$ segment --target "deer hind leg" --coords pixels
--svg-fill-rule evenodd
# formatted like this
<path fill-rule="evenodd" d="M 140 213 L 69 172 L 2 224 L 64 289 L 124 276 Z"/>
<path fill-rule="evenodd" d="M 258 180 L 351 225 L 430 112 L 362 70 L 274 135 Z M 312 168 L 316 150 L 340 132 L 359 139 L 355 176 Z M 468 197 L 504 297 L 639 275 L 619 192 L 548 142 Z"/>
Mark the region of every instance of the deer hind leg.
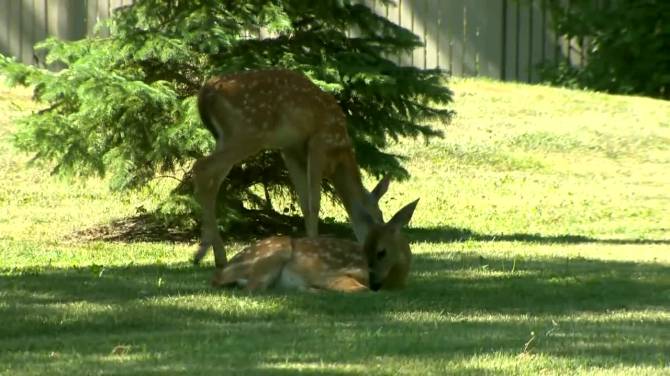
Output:
<path fill-rule="evenodd" d="M 274 284 L 279 277 L 284 266 L 285 262 L 280 255 L 273 255 L 246 265 L 241 264 L 229 265 L 224 268 L 216 270 L 210 284 L 214 287 L 232 285 L 236 285 L 244 288 L 249 291 L 260 290 L 265 290 Z"/>
<path fill-rule="evenodd" d="M 291 260 L 292 250 L 290 247 L 283 247 L 281 248 L 277 248 L 269 253 L 256 259 L 250 267 L 245 288 L 247 291 L 264 290 L 275 285 L 287 263 Z"/>
<path fill-rule="evenodd" d="M 309 215 L 309 207 L 308 194 L 306 156 L 305 149 L 299 150 L 283 150 L 281 154 L 286 166 L 292 183 L 297 194 L 301 211 L 305 220 L 305 228 L 307 231 L 307 218 Z"/>
<path fill-rule="evenodd" d="M 321 189 L 321 185 L 323 174 L 323 170 L 325 159 L 325 149 L 323 143 L 317 138 L 309 140 L 307 152 L 306 180 L 307 190 L 307 213 L 305 216 L 306 232 L 308 237 L 314 237 L 318 236 L 318 224 L 320 207 Z"/>
<path fill-rule="evenodd" d="M 356 279 L 350 276 L 342 276 L 334 278 L 328 280 L 324 286 L 321 286 L 321 288 L 334 291 L 345 292 L 358 292 L 369 291 L 368 287 L 360 282 Z"/>
<path fill-rule="evenodd" d="M 235 263 L 228 264 L 225 268 L 215 270 L 214 276 L 211 281 L 211 285 L 214 287 L 232 285 L 245 286 L 248 281 L 249 273 L 251 266 L 248 262 Z"/>
<path fill-rule="evenodd" d="M 210 155 L 202 158 L 196 162 L 193 168 L 193 176 L 195 188 L 195 197 L 202 210 L 201 237 L 201 243 L 194 256 L 193 263 L 198 264 L 205 255 L 211 245 L 214 251 L 215 264 L 216 268 L 223 268 L 227 262 L 223 242 L 217 228 L 216 203 L 218 194 L 221 184 L 233 166 L 248 157 L 257 153 L 260 149 L 242 141 L 231 147 L 224 145 Z"/>

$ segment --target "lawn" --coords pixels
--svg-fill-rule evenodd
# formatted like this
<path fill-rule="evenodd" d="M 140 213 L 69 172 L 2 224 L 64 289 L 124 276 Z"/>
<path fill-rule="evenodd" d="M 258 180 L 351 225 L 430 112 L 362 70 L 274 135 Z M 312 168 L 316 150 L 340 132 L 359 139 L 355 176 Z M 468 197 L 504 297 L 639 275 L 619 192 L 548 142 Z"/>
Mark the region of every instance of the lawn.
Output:
<path fill-rule="evenodd" d="M 140 193 L 110 193 L 104 180 L 68 181 L 49 176 L 48 169 L 28 167 L 30 156 L 20 154 L 11 146 L 12 119 L 35 109 L 28 90 L 0 88 L 0 302 L 0 374 L 173 374 L 275 375 L 312 374 L 338 375 L 547 374 L 670 374 L 670 102 L 474 79 L 451 81 L 457 114 L 451 126 L 442 126 L 447 137 L 427 145 L 421 140 L 405 140 L 391 148 L 409 157 L 406 165 L 413 177 L 405 182 L 394 182 L 382 203 L 387 216 L 418 196 L 421 200 L 408 231 L 415 257 L 408 287 L 403 291 L 348 295 L 332 293 L 271 293 L 251 295 L 242 292 L 210 289 L 206 283 L 212 272 L 211 255 L 203 267 L 195 268 L 188 262 L 195 244 L 169 240 L 150 242 L 100 240 L 84 234 L 116 230 L 108 224 L 155 207 L 154 193 L 163 194 L 167 183 L 159 182 Z M 343 221 L 343 209 L 327 204 L 322 214 Z"/>

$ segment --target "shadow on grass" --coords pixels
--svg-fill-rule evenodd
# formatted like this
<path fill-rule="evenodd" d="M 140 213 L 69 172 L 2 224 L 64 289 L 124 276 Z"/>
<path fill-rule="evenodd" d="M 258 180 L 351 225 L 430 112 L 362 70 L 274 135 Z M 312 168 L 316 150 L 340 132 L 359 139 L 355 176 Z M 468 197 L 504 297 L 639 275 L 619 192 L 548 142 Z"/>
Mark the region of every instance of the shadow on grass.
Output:
<path fill-rule="evenodd" d="M 670 239 L 607 239 L 568 234 L 562 235 L 549 235 L 520 233 L 508 234 L 480 234 L 464 228 L 443 226 L 437 227 L 412 228 L 406 231 L 412 241 L 432 242 L 495 241 L 514 241 L 547 244 L 569 244 L 592 243 L 622 245 L 637 244 L 655 244 L 670 245 Z M 200 239 L 197 229 L 187 229 L 167 225 L 159 220 L 152 214 L 144 214 L 133 217 L 120 219 L 99 227 L 86 229 L 72 235 L 72 239 L 132 242 L 138 241 L 153 242 L 171 241 L 176 242 L 196 242 Z M 279 234 L 285 234 L 293 236 L 304 236 L 304 223 L 302 217 L 284 215 L 279 213 L 256 210 L 250 211 L 247 217 L 253 219 L 246 222 L 235 223 L 223 236 L 227 240 L 247 242 L 264 237 Z M 319 221 L 319 230 L 321 234 L 354 239 L 353 233 L 347 223 Z"/>
<path fill-rule="evenodd" d="M 413 241 L 436 242 L 449 242 L 478 241 L 514 241 L 547 244 L 567 244 L 592 243 L 622 245 L 635 244 L 659 244 L 670 245 L 670 239 L 607 239 L 568 234 L 564 235 L 549 235 L 520 233 L 508 234 L 482 234 L 474 232 L 468 229 L 445 226 L 440 227 L 418 228 L 412 228 L 406 231 Z"/>
<path fill-rule="evenodd" d="M 154 369 L 197 370 L 201 373 L 230 372 L 276 375 L 296 373 L 292 367 L 315 367 L 313 374 L 359 374 L 377 358 L 419 360 L 435 367 L 488 353 L 519 354 L 532 333 L 539 333 L 531 351 L 561 357 L 586 357 L 603 366 L 619 364 L 658 366 L 658 357 L 670 352 L 670 337 L 663 335 L 669 324 L 668 319 L 629 317 L 608 321 L 610 313 L 632 310 L 667 310 L 670 287 L 670 266 L 549 257 L 517 259 L 512 270 L 511 259 L 451 255 L 416 255 L 409 287 L 402 291 L 350 295 L 331 293 L 269 293 L 252 295 L 236 290 L 213 290 L 206 285 L 212 269 L 194 268 L 186 263 L 178 265 L 131 265 L 123 267 L 39 268 L 20 270 L 1 270 L 0 319 L 1 354 L 76 350 L 80 357 L 92 357 L 91 366 L 100 366 L 94 356 L 107 355 L 116 344 L 128 344 L 147 353 L 134 363 L 147 374 Z M 328 368 L 329 364 L 351 364 L 353 370 Z M 573 319 L 574 314 L 599 315 L 597 319 Z M 458 373 L 475 373 L 482 370 L 464 366 Z"/>
<path fill-rule="evenodd" d="M 130 242 L 162 242 L 166 241 L 177 242 L 198 242 L 200 229 L 168 224 L 160 220 L 154 213 L 146 213 L 131 217 L 118 219 L 106 224 L 85 229 L 72 234 L 70 238 L 74 240 L 92 240 Z M 294 236 L 304 236 L 304 219 L 300 216 L 291 216 L 269 211 L 257 210 L 247 210 L 244 221 L 240 221 L 230 224 L 230 228 L 222 235 L 226 240 L 239 241 L 248 241 L 273 235 L 282 234 Z M 348 224 L 344 223 L 319 221 L 319 233 L 353 239 L 353 233 Z"/>

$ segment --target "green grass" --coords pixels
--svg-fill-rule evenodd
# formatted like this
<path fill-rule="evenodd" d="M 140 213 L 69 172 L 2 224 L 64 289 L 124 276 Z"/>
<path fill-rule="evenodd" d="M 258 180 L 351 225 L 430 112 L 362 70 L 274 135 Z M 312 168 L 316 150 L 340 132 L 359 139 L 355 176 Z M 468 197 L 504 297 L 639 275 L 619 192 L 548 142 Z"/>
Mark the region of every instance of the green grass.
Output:
<path fill-rule="evenodd" d="M 420 140 L 393 145 L 392 151 L 407 154 L 411 180 L 393 184 L 383 203 L 384 213 L 391 213 L 416 197 L 422 197 L 409 232 L 415 257 L 407 290 L 356 295 L 296 293 L 255 295 L 207 288 L 212 261 L 197 269 L 188 263 L 194 244 L 170 243 L 85 241 L 78 233 L 155 206 L 150 191 L 121 195 L 108 192 L 104 181 L 93 179 L 76 183 L 51 178 L 46 170 L 26 167 L 30 157 L 16 153 L 9 141 L 12 118 L 34 109 L 27 90 L 0 89 L 0 276 L 0 374 L 258 374 L 262 375 L 511 374 L 670 374 L 670 172 L 670 103 L 656 100 L 478 80 L 454 80 L 456 119 L 445 130 L 447 138 L 426 145 Z M 323 215 L 343 220 L 342 209 L 327 204 Z"/>

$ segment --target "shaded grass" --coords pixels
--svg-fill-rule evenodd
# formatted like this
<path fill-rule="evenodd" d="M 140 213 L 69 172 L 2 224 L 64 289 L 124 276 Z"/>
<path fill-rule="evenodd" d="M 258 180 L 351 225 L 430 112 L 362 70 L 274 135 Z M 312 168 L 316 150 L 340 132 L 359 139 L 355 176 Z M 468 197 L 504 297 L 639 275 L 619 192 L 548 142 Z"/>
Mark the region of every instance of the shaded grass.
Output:
<path fill-rule="evenodd" d="M 408 169 L 414 176 L 405 183 L 394 182 L 382 205 L 385 213 L 391 213 L 416 197 L 422 197 L 408 234 L 413 243 L 414 261 L 409 287 L 401 292 L 353 295 L 293 293 L 248 295 L 239 291 L 209 289 L 211 259 L 198 269 L 187 263 L 193 249 L 189 235 L 150 225 L 141 214 L 151 210 L 170 185 L 160 181 L 140 193 L 110 194 L 104 181 L 93 179 L 75 183 L 49 177 L 43 170 L 25 168 L 29 157 L 17 154 L 7 139 L 14 128 L 7 120 L 33 108 L 27 91 L 12 91 L 0 86 L 0 110 L 11 115 L 0 120 L 0 208 L 0 374 L 225 374 L 292 375 L 297 373 L 326 375 L 447 374 L 670 374 L 670 216 L 670 127 L 670 104 L 662 101 L 476 80 L 454 80 L 458 114 L 445 139 L 430 144 L 405 140 L 391 150 L 409 155 Z M 343 221 L 343 210 L 326 202 L 323 215 Z M 346 227 L 334 223 L 325 230 L 347 236 Z M 243 245 L 231 242 L 231 250 Z"/>
<path fill-rule="evenodd" d="M 135 372 L 258 372 L 277 374 L 305 366 L 320 374 L 357 373 L 386 374 L 402 370 L 408 373 L 441 373 L 446 370 L 502 373 L 521 371 L 530 373 L 547 366 L 554 371 L 618 367 L 629 370 L 667 366 L 670 336 L 664 329 L 670 317 L 667 307 L 670 265 L 527 256 L 518 260 L 513 271 L 508 257 L 484 258 L 468 253 L 429 252 L 417 255 L 411 286 L 401 294 L 386 293 L 349 296 L 338 294 L 248 294 L 207 289 L 201 282 L 209 276 L 209 269 L 195 269 L 183 263 L 111 266 L 103 271 L 97 266 L 74 268 L 27 268 L 4 276 L 2 316 L 15 318 L 10 326 L 1 327 L 3 362 L 21 373 L 35 368 L 19 366 L 29 359 L 54 367 L 60 373 L 76 372 L 82 368 L 111 371 L 125 369 Z M 127 353 L 115 356 L 111 351 L 122 345 Z M 519 360 L 529 368 L 517 369 Z"/>

